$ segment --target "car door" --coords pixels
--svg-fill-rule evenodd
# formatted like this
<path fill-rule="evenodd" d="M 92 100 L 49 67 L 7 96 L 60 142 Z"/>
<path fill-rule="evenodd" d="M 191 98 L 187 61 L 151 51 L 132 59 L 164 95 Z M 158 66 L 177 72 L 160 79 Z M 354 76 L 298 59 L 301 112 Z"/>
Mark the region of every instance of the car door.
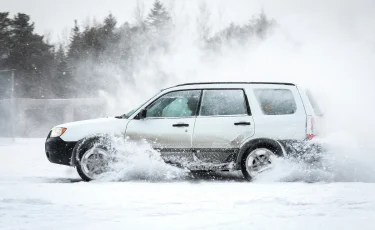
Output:
<path fill-rule="evenodd" d="M 184 90 L 182 91 L 175 91 L 166 93 L 154 101 L 146 107 L 146 117 L 143 119 L 134 119 L 129 122 L 126 129 L 126 136 L 129 141 L 142 141 L 144 140 L 154 148 L 160 151 L 162 156 L 169 161 L 179 163 L 183 160 L 187 160 L 191 158 L 192 137 L 201 90 Z"/>
<path fill-rule="evenodd" d="M 199 113 L 195 125 L 193 137 L 193 147 L 195 157 L 204 162 L 223 163 L 229 160 L 229 158 L 234 156 L 239 149 L 241 144 L 247 139 L 254 135 L 254 124 L 244 89 L 208 89 L 203 91 Z"/>

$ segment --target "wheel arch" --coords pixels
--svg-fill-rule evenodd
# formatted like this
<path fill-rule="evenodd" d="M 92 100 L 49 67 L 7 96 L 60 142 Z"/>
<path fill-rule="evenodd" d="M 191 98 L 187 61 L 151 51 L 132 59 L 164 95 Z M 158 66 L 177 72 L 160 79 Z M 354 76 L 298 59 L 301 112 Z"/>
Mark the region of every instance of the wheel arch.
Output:
<path fill-rule="evenodd" d="M 72 151 L 71 164 L 70 162 L 71 166 L 77 166 L 78 163 L 80 159 L 79 160 L 80 155 L 79 155 L 83 150 L 87 150 L 94 146 L 97 143 L 101 143 L 110 145 L 111 143 L 111 138 L 109 134 L 93 134 L 79 140 L 74 147 Z M 107 146 L 110 147 L 112 146 Z"/>
<path fill-rule="evenodd" d="M 237 168 L 239 168 L 240 167 L 243 156 L 249 149 L 259 147 L 266 147 L 276 152 L 274 153 L 280 156 L 285 156 L 286 152 L 283 146 L 279 141 L 267 138 L 257 138 L 255 139 L 250 140 L 241 146 L 239 152 L 237 156 L 236 161 Z"/>

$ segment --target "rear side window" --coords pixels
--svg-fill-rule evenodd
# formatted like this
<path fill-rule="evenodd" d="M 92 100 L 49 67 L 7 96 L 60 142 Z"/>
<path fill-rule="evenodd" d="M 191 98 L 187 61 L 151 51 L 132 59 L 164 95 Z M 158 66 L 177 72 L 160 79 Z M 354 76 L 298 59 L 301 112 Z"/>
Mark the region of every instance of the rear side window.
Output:
<path fill-rule="evenodd" d="M 245 98 L 244 91 L 240 89 L 229 89 L 227 90 L 204 90 L 201 104 L 200 115 L 203 116 L 212 116 L 233 115 L 243 115 L 247 114 L 247 106 Z"/>
<path fill-rule="evenodd" d="M 282 115 L 295 114 L 297 107 L 293 95 L 292 91 L 287 89 L 254 89 L 254 93 L 262 110 L 265 115 Z"/>

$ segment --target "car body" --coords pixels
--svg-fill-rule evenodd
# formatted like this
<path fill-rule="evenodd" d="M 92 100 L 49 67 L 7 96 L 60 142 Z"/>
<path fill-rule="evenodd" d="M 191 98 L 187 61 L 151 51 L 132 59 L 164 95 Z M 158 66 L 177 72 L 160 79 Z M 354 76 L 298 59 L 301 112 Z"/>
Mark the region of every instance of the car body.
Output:
<path fill-rule="evenodd" d="M 287 143 L 303 143 L 311 139 L 317 134 L 316 125 L 319 115 L 311 102 L 307 93 L 297 85 L 290 83 L 256 82 L 211 82 L 209 83 L 190 83 L 179 85 L 162 90 L 137 109 L 123 116 L 96 119 L 62 124 L 53 128 L 47 138 L 45 146 L 47 158 L 53 163 L 75 166 L 83 179 L 88 180 L 96 179 L 93 175 L 89 176 L 83 169 L 83 159 L 90 158 L 86 153 L 90 149 L 97 147 L 97 142 L 106 139 L 105 135 L 123 135 L 127 142 L 147 141 L 152 147 L 158 151 L 165 162 L 184 167 L 194 171 L 241 170 L 249 181 L 254 175 L 249 168 L 254 167 L 258 162 L 256 173 L 260 172 L 259 167 L 270 164 L 272 156 L 286 156 L 292 145 Z M 108 146 L 99 146 L 100 152 L 108 152 Z"/>

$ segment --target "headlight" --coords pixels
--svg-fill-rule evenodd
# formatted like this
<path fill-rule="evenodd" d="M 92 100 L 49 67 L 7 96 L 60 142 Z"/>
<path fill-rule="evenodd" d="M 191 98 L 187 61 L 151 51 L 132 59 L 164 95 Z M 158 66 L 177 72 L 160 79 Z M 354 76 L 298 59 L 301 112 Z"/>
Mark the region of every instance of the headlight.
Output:
<path fill-rule="evenodd" d="M 67 129 L 68 128 L 59 127 L 56 127 L 52 128 L 50 137 L 58 137 L 62 135 Z"/>

